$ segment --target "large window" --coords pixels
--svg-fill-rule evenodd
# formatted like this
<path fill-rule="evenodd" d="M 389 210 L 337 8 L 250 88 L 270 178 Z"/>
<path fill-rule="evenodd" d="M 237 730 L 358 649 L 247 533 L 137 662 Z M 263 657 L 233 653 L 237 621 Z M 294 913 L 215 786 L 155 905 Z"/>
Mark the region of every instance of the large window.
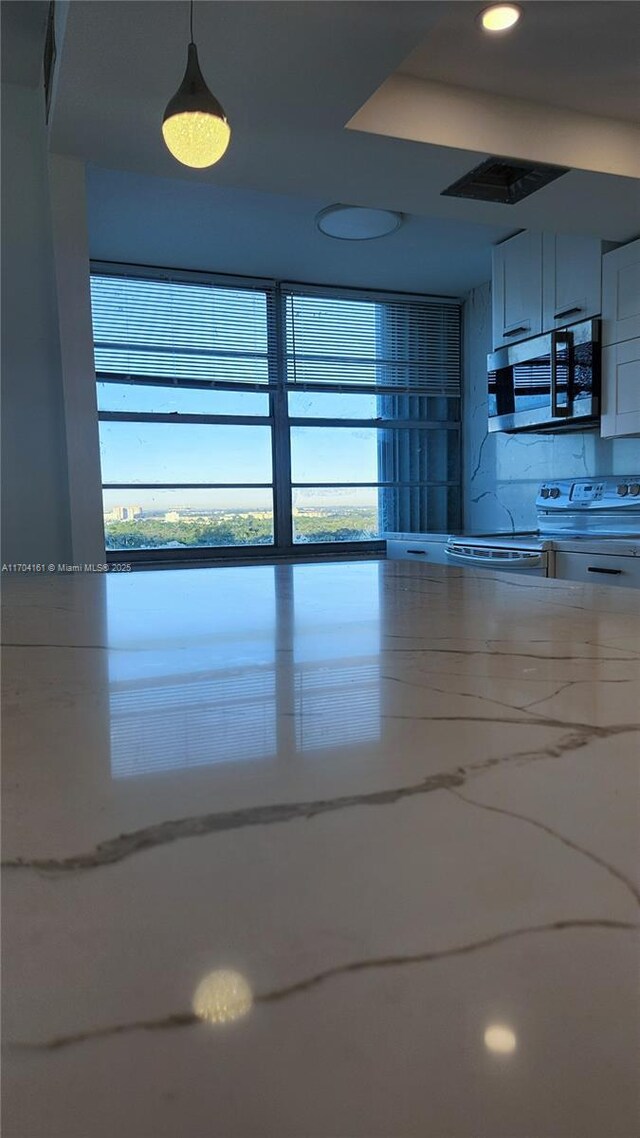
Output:
<path fill-rule="evenodd" d="M 156 551 L 155 556 L 191 556 L 204 549 L 276 547 L 285 552 L 301 545 L 376 542 L 384 532 L 446 530 L 460 524 L 460 310 L 456 301 L 292 286 L 187 273 L 170 274 L 97 264 L 91 280 L 100 433 L 106 546 L 109 551 Z"/>

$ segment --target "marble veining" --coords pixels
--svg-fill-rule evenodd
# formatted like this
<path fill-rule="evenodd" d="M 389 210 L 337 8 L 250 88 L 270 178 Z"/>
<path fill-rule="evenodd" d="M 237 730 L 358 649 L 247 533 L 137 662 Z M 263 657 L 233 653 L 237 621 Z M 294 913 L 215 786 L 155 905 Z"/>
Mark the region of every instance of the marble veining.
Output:
<path fill-rule="evenodd" d="M 454 568 L 370 562 L 8 580 L 4 590 L 4 1133 L 10 1138 L 198 1138 L 212 1132 L 228 1138 L 579 1138 L 632 1138 L 640 1120 L 637 1091 L 638 961 L 640 606 L 637 592 Z M 238 975 L 251 997 L 237 1018 L 231 1005 L 207 1023 L 193 994 L 219 972 Z"/>
<path fill-rule="evenodd" d="M 143 851 L 180 840 L 240 829 L 249 826 L 281 824 L 298 819 L 310 820 L 328 812 L 356 807 L 391 805 L 403 798 L 466 785 L 466 781 L 491 766 L 512 762 L 522 762 L 557 756 L 585 745 L 592 738 L 609 738 L 629 733 L 640 733 L 640 724 L 618 725 L 606 729 L 540 718 L 535 721 L 539 726 L 577 729 L 553 745 L 534 752 L 518 752 L 499 758 L 486 759 L 477 764 L 454 771 L 429 776 L 415 784 L 371 793 L 304 802 L 274 804 L 218 814 L 207 814 L 167 821 L 102 842 L 92 851 L 63 858 L 6 859 L 1 862 L 4 869 L 29 869 L 46 872 L 66 872 L 93 869 L 110 865 Z M 410 719 L 414 722 L 463 722 L 517 724 L 523 721 L 514 718 L 478 717 L 464 715 L 452 716 L 405 716 L 393 715 L 392 719 Z"/>
<path fill-rule="evenodd" d="M 517 811 L 509 810 L 478 801 L 467 794 L 463 794 L 451 787 L 446 788 L 462 801 L 471 806 L 491 812 L 504 815 L 533 826 L 550 835 L 567 847 L 588 858 L 622 883 L 640 907 L 640 890 L 630 878 L 608 862 L 583 846 L 565 837 L 555 829 L 537 820 Z"/>
<path fill-rule="evenodd" d="M 364 971 L 421 964 L 470 954 L 510 940 L 542 933 L 556 933 L 571 929 L 611 929 L 635 932 L 640 931 L 640 923 L 600 919 L 568 920 L 516 929 L 474 942 L 437 951 L 428 951 L 407 955 L 399 955 L 375 959 L 353 961 L 327 969 L 296 981 L 285 987 L 254 995 L 253 1004 L 275 1003 L 306 992 L 337 977 Z M 67 1036 L 62 1036 L 41 1042 L 12 1044 L 13 1048 L 36 1051 L 50 1051 L 133 1031 L 171 1030 L 201 1024 L 200 1016 L 189 1012 L 169 1014 L 159 1019 L 112 1025 Z"/>

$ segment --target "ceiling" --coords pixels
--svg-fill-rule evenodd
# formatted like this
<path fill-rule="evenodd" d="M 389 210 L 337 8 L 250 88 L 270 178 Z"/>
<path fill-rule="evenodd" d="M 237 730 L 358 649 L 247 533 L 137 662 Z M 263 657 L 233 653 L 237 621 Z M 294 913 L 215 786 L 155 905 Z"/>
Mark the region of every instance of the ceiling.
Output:
<path fill-rule="evenodd" d="M 525 18 L 516 32 L 498 42 L 480 33 L 474 18 L 483 3 L 404 0 L 197 0 L 193 27 L 205 78 L 225 108 L 234 130 L 225 160 L 209 170 L 192 172 L 174 161 L 164 147 L 159 129 L 164 107 L 181 80 L 186 59 L 189 8 L 186 0 L 74 0 L 68 8 L 50 136 L 52 150 L 80 157 L 92 165 L 89 187 L 92 254 L 122 260 L 133 247 L 153 263 L 197 260 L 207 245 L 216 250 L 222 271 L 237 271 L 228 235 L 233 232 L 245 253 L 246 272 L 383 287 L 461 293 L 489 276 L 491 245 L 520 229 L 531 227 L 595 234 L 610 240 L 630 240 L 640 229 L 636 180 L 576 169 L 518 205 L 508 206 L 440 197 L 441 191 L 485 158 L 488 153 L 344 129 L 349 121 L 394 72 L 505 94 L 517 80 L 526 98 L 591 111 L 598 104 L 610 114 L 628 115 L 636 4 L 549 0 L 524 4 Z M 401 210 L 410 220 L 397 234 L 366 246 L 320 238 L 312 223 L 317 210 L 335 201 Z M 194 217 L 207 239 L 198 245 Z M 616 10 L 607 28 L 603 10 Z M 30 7 L 18 0 L 11 7 Z"/>
<path fill-rule="evenodd" d="M 524 17 L 508 36 L 483 37 L 480 45 L 477 24 L 469 16 L 476 6 L 465 3 L 449 3 L 426 39 L 401 63 L 400 73 L 418 78 L 429 79 L 510 97 L 517 91 L 519 98 L 626 121 L 640 121 L 640 5 L 632 0 L 588 0 L 540 0 L 522 4 Z"/>
<path fill-rule="evenodd" d="M 503 156 L 640 180 L 640 7 L 637 3 L 545 2 L 525 4 L 522 21 L 508 33 L 492 37 L 482 33 L 475 10 L 467 2 L 449 5 L 425 41 L 375 91 L 347 124 L 348 129 L 464 151 L 481 150 L 496 156 Z M 604 207 L 599 216 L 612 217 L 611 201 L 593 198 L 591 206 Z M 633 210 L 632 227 L 637 227 L 637 189 L 631 182 Z M 583 184 L 577 183 L 577 201 L 583 199 Z"/>
<path fill-rule="evenodd" d="M 458 296 L 489 279 L 491 245 L 507 234 L 504 226 L 489 227 L 468 222 L 410 216 L 394 235 L 373 241 L 346 241 L 327 238 L 314 225 L 315 216 L 326 204 L 326 199 L 273 194 L 204 184 L 189 185 L 182 179 L 162 179 L 90 166 L 88 170 L 88 209 L 90 249 L 95 259 L 203 270 L 312 283 Z"/>

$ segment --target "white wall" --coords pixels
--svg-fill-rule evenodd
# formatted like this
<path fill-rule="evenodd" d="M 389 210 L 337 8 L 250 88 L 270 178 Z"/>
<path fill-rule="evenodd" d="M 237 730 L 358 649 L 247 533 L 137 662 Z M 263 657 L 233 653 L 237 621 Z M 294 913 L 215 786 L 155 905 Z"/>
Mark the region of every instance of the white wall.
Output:
<path fill-rule="evenodd" d="M 491 350 L 491 285 L 485 284 L 471 291 L 464 306 L 464 351 L 465 355 L 463 419 L 464 459 L 463 479 L 464 495 L 464 527 L 467 532 L 491 532 L 497 530 L 530 530 L 536 527 L 535 496 L 539 483 L 549 478 L 570 478 L 640 473 L 640 438 L 604 440 L 594 431 L 552 435 L 488 433 L 486 357 Z"/>
<path fill-rule="evenodd" d="M 50 189 L 65 419 L 71 539 L 74 563 L 98 564 L 104 561 L 104 537 L 97 409 L 90 293 L 90 272 L 86 212 L 85 163 L 71 157 L 51 155 L 49 161 Z"/>
<path fill-rule="evenodd" d="M 43 91 L 4 83 L 2 91 L 2 554 L 3 562 L 59 562 L 71 560 L 71 538 L 63 391 L 48 180 Z"/>

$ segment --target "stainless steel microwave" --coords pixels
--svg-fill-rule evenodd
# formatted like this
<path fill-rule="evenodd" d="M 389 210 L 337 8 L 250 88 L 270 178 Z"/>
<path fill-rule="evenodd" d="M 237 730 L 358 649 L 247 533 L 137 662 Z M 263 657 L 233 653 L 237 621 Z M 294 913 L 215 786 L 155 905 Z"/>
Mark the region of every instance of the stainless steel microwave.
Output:
<path fill-rule="evenodd" d="M 579 430 L 598 424 L 600 412 L 600 322 L 595 318 L 502 348 L 488 355 L 489 431 L 539 431 Z"/>

